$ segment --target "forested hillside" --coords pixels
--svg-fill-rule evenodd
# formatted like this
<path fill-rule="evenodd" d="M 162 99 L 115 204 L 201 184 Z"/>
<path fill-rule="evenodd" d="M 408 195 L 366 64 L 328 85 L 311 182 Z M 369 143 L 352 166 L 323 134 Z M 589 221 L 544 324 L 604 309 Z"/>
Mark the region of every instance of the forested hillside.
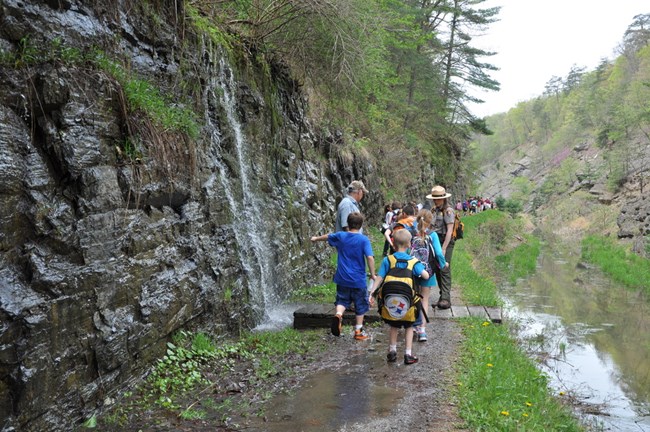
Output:
<path fill-rule="evenodd" d="M 544 94 L 532 100 L 522 102 L 507 112 L 485 119 L 492 135 L 476 136 L 472 146 L 477 167 L 480 173 L 478 193 L 491 196 L 501 196 L 510 200 L 509 204 L 513 209 L 521 208 L 548 218 L 574 223 L 584 231 L 597 231 L 616 234 L 622 238 L 632 238 L 636 252 L 646 254 L 649 248 L 650 220 L 648 196 L 650 176 L 650 14 L 636 16 L 623 36 L 619 49 L 620 55 L 612 61 L 605 60 L 593 71 L 575 65 L 565 77 L 551 77 L 547 83 Z"/>
<path fill-rule="evenodd" d="M 492 54 L 473 47 L 472 38 L 497 18 L 499 8 L 480 8 L 483 1 L 457 0 L 343 0 L 273 1 L 255 0 L 244 2 L 192 1 L 191 11 L 208 25 L 213 25 L 220 38 L 232 48 L 250 50 L 262 63 L 272 58 L 279 59 L 288 66 L 308 95 L 310 115 L 320 128 L 341 130 L 343 147 L 338 150 L 338 157 L 346 159 L 354 155 L 366 156 L 375 163 L 386 195 L 422 197 L 421 184 L 429 185 L 433 180 L 449 186 L 463 181 L 470 133 L 484 130 L 484 124 L 468 110 L 467 103 L 475 100 L 467 94 L 468 87 L 496 90 L 500 87 L 488 74 L 496 67 L 484 61 Z M 413 167 L 432 167 L 419 173 Z"/>

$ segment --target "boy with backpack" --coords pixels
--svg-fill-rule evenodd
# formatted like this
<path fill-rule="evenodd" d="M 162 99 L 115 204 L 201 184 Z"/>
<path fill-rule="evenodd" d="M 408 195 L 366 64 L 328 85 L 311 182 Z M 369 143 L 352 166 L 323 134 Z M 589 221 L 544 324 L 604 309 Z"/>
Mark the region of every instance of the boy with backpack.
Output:
<path fill-rule="evenodd" d="M 375 279 L 375 262 L 370 240 L 360 232 L 364 219 L 363 215 L 359 212 L 353 212 L 348 215 L 347 221 L 348 231 L 341 231 L 324 235 L 311 237 L 311 242 L 327 241 L 329 245 L 337 248 L 337 268 L 333 280 L 337 285 L 337 290 L 335 303 L 336 311 L 331 323 L 331 331 L 334 336 L 340 336 L 342 327 L 342 316 L 346 309 L 350 307 L 353 302 L 355 306 L 355 328 L 354 339 L 359 340 L 365 340 L 370 338 L 363 328 L 364 315 L 370 309 L 367 294 L 366 269 L 366 262 L 371 275 L 370 279 Z"/>
<path fill-rule="evenodd" d="M 419 260 L 424 264 L 426 272 L 434 276 L 436 269 L 445 269 L 448 265 L 445 259 L 438 236 L 433 229 L 433 215 L 431 211 L 424 209 L 419 212 L 416 221 L 417 231 L 416 236 L 411 239 L 411 255 Z M 428 280 L 419 280 L 419 293 L 422 298 L 423 308 L 427 310 L 429 303 L 429 296 L 432 288 L 437 286 L 437 281 L 435 277 L 430 277 Z M 426 327 L 424 320 L 420 325 L 415 327 L 415 331 L 419 342 L 427 342 Z"/>
<path fill-rule="evenodd" d="M 406 252 L 411 245 L 411 233 L 404 228 L 395 232 L 393 236 L 393 242 L 396 249 L 395 253 L 384 258 L 370 293 L 369 298 L 370 305 L 374 304 L 376 294 L 380 313 L 385 323 L 390 326 L 389 335 L 389 348 L 387 356 L 387 362 L 395 362 L 397 358 L 397 345 L 398 331 L 401 327 L 405 329 L 405 347 L 404 364 L 409 365 L 418 362 L 418 358 L 412 354 L 412 349 L 414 325 L 418 325 L 421 318 L 422 304 L 420 296 L 416 292 L 415 278 L 429 279 L 429 275 L 421 262 L 411 256 Z"/>

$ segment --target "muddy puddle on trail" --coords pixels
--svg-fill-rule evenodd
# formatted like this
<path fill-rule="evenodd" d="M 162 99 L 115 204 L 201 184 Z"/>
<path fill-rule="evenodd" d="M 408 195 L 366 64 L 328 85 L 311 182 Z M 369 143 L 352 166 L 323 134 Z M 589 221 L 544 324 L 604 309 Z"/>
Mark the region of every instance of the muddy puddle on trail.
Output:
<path fill-rule="evenodd" d="M 365 421 L 369 418 L 384 417 L 391 415 L 398 401 L 404 397 L 403 390 L 375 384 L 372 375 L 376 370 L 381 368 L 386 361 L 363 346 L 359 346 L 352 352 L 344 367 L 331 370 L 323 370 L 306 379 L 298 390 L 289 395 L 281 395 L 265 406 L 266 418 L 261 430 L 270 432 L 301 431 L 331 431 L 340 430 L 350 425 Z M 253 426 L 252 430 L 258 430 Z"/>
<path fill-rule="evenodd" d="M 506 301 L 507 318 L 519 324 L 519 338 L 528 350 L 539 358 L 543 369 L 548 375 L 557 394 L 576 400 L 578 410 L 595 430 L 630 431 L 650 431 L 650 300 L 640 292 L 626 289 L 611 281 L 596 268 L 580 261 L 579 245 L 567 245 L 554 238 L 547 238 L 538 262 L 536 273 L 527 279 L 518 281 L 516 285 L 504 288 L 502 293 Z"/>
<path fill-rule="evenodd" d="M 417 364 L 406 366 L 403 362 L 404 339 L 403 330 L 398 335 L 398 362 L 388 364 L 386 360 L 388 333 L 386 326 L 369 328 L 372 339 L 365 341 L 355 341 L 350 333 L 351 327 L 344 327 L 344 334 L 339 338 L 329 335 L 331 343 L 318 362 L 318 369 L 308 369 L 298 387 L 285 394 L 277 394 L 264 404 L 262 417 L 250 418 L 245 430 L 258 432 L 295 431 L 311 432 L 334 431 L 342 432 L 408 430 L 456 430 L 454 424 L 459 422 L 448 390 L 453 378 L 452 369 L 460 333 L 457 325 L 449 320 L 432 320 L 428 327 L 429 339 L 427 343 L 414 342 L 413 350 L 420 360 Z"/>

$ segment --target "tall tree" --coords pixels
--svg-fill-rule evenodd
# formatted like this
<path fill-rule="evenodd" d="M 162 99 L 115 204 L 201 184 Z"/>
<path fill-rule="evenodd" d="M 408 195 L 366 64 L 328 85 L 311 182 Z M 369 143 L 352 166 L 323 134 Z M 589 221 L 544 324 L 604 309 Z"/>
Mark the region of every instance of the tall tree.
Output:
<path fill-rule="evenodd" d="M 446 28 L 446 33 L 442 33 L 441 43 L 444 50 L 440 54 L 437 59 L 444 72 L 444 79 L 442 93 L 445 104 L 448 108 L 452 121 L 457 120 L 470 122 L 474 120 L 465 106 L 465 102 L 483 102 L 479 99 L 470 97 L 466 90 L 466 86 L 496 91 L 500 88 L 499 83 L 490 76 L 490 72 L 499 69 L 490 63 L 482 62 L 481 58 L 496 54 L 471 46 L 472 38 L 485 30 L 492 23 L 496 21 L 501 7 L 496 7 L 481 9 L 476 7 L 486 0 L 448 0 L 441 10 L 448 11 L 445 18 Z"/>
<path fill-rule="evenodd" d="M 624 53 L 635 53 L 645 46 L 650 45 L 650 14 L 639 14 L 634 17 L 634 21 L 627 28 L 623 38 L 623 49 Z"/>

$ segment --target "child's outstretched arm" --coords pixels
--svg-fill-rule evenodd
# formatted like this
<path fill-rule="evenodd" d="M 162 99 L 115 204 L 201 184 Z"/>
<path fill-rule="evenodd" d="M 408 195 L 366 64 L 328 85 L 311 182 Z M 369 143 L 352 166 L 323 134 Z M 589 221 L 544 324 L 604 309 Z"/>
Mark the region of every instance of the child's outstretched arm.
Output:
<path fill-rule="evenodd" d="M 309 239 L 313 242 L 322 241 L 326 241 L 328 237 L 331 234 L 324 234 L 326 235 L 317 236 L 313 236 Z"/>

